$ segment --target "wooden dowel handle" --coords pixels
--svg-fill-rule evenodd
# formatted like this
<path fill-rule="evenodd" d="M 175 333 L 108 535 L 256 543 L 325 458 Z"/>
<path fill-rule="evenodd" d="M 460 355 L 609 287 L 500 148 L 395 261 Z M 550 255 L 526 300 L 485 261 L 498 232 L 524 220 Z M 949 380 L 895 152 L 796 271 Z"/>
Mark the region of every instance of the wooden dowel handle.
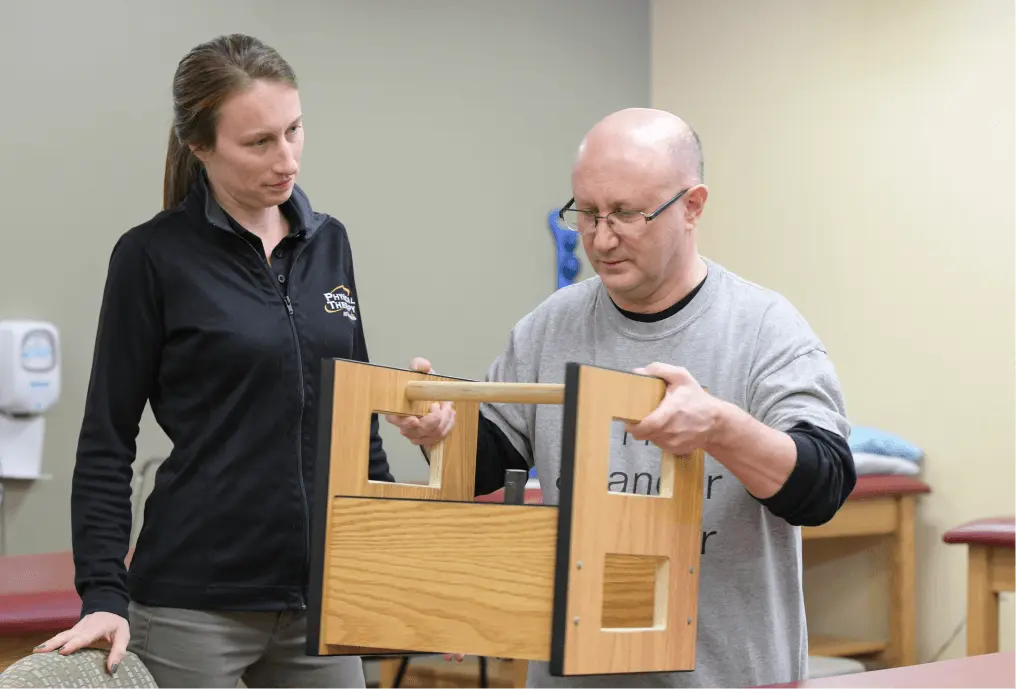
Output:
<path fill-rule="evenodd" d="M 411 381 L 406 384 L 405 395 L 409 401 L 468 401 L 494 403 L 554 404 L 563 404 L 564 384 L 543 384 L 439 381 Z"/>

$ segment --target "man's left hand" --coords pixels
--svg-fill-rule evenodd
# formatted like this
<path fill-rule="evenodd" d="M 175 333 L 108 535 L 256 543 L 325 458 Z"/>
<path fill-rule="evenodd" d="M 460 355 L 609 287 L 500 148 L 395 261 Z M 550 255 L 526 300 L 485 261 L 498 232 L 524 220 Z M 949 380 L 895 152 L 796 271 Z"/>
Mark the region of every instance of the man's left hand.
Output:
<path fill-rule="evenodd" d="M 698 449 L 708 448 L 719 424 L 722 413 L 722 402 L 705 391 L 686 369 L 668 364 L 653 363 L 646 367 L 635 369 L 634 373 L 661 378 L 666 384 L 665 395 L 657 408 L 636 424 L 626 422 L 626 429 L 636 440 L 652 442 L 666 452 L 679 456 L 689 454 Z"/>

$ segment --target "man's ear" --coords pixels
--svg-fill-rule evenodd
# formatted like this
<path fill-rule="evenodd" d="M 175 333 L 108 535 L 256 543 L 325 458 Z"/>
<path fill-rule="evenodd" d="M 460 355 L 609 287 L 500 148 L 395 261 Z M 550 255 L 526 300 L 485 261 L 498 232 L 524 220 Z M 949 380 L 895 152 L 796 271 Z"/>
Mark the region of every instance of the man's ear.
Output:
<path fill-rule="evenodd" d="M 698 223 L 703 212 L 708 196 L 708 186 L 701 184 L 693 188 L 685 195 L 686 223 L 690 229 L 694 229 Z"/>

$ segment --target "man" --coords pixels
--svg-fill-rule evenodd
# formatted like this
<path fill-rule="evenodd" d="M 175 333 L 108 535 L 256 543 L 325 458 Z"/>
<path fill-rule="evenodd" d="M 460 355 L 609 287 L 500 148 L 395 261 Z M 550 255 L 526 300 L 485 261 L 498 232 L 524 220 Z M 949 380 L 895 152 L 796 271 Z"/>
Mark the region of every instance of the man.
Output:
<path fill-rule="evenodd" d="M 514 326 L 506 349 L 490 368 L 490 381 L 561 383 L 568 360 L 659 376 L 667 385 L 660 407 L 636 424 L 614 424 L 609 489 L 627 492 L 657 492 L 661 449 L 680 455 L 701 447 L 706 451 L 696 670 L 692 672 L 582 678 L 552 678 L 545 663 L 530 663 L 530 686 L 750 686 L 798 680 L 807 674 L 807 633 L 802 592 L 799 525 L 819 525 L 831 519 L 854 487 L 856 476 L 846 437 L 850 433 L 837 376 L 821 342 L 786 298 L 741 278 L 698 254 L 697 229 L 707 197 L 699 139 L 690 127 L 674 115 L 654 110 L 628 109 L 604 118 L 583 139 L 572 171 L 573 198 L 563 215 L 578 232 L 597 276 L 557 291 Z M 494 404 L 482 406 L 477 469 L 477 493 L 487 493 L 502 485 L 505 468 L 536 466 L 546 504 L 557 504 L 562 407 L 555 405 Z M 390 418 L 407 438 L 426 448 L 441 440 L 450 428 L 455 414 L 447 403 L 421 419 Z M 430 370 L 427 361 L 415 360 L 414 367 Z"/>

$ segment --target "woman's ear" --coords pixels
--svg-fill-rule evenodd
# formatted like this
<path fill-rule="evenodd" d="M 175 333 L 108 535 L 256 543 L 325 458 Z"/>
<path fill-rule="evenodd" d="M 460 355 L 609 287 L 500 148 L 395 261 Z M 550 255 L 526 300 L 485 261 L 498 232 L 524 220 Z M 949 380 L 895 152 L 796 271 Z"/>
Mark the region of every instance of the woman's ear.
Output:
<path fill-rule="evenodd" d="M 193 155 L 203 164 L 207 164 L 210 152 L 206 149 L 193 144 L 188 144 L 188 146 Z"/>

